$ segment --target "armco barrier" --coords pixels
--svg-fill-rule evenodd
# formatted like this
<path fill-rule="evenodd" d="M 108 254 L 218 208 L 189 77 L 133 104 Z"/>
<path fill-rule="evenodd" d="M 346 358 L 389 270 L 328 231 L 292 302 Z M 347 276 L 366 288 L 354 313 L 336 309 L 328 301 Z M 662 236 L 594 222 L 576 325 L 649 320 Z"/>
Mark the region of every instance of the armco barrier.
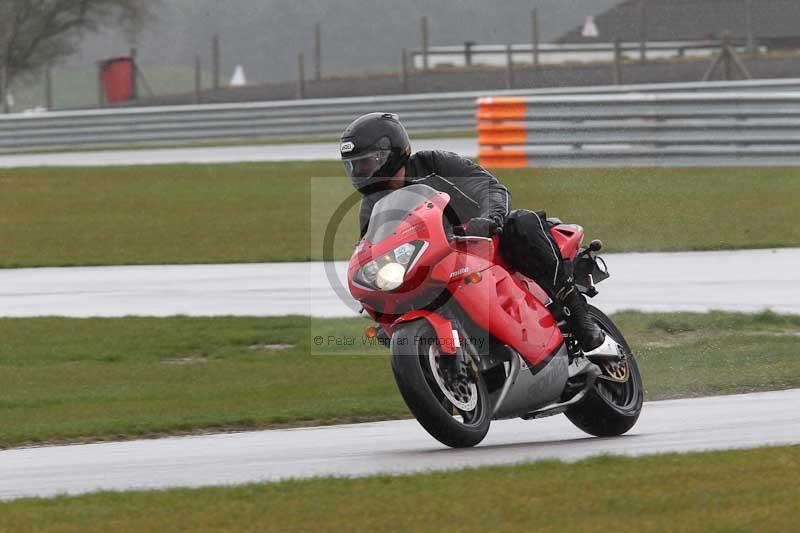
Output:
<path fill-rule="evenodd" d="M 373 111 L 389 111 L 399 113 L 410 132 L 472 130 L 476 127 L 475 99 L 492 93 L 472 92 L 307 100 L 234 104 L 107 109 L 7 115 L 0 115 L 0 151 L 13 151 L 40 148 L 173 143 L 213 140 L 300 137 L 338 134 L 352 120 L 360 114 Z M 546 97 L 550 96 L 595 98 L 599 95 L 616 95 L 646 93 L 682 93 L 746 91 L 800 91 L 800 79 L 779 79 L 730 82 L 687 83 L 517 90 L 495 93 L 502 96 Z M 575 110 L 579 114 L 587 112 L 585 108 Z"/>
<path fill-rule="evenodd" d="M 478 100 L 476 114 L 480 163 L 488 168 L 549 167 L 693 166 L 800 166 L 800 92 L 726 92 L 720 93 L 621 94 L 558 96 L 485 97 Z"/>

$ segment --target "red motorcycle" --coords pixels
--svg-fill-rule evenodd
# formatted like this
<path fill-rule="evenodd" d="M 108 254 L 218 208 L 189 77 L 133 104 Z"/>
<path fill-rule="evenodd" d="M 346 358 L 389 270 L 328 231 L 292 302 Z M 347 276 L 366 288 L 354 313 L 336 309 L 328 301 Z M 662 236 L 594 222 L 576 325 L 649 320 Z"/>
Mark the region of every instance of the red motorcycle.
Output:
<path fill-rule="evenodd" d="M 492 420 L 518 417 L 532 419 L 563 413 L 580 429 L 595 436 L 615 436 L 627 432 L 637 422 L 643 402 L 643 385 L 635 359 L 621 332 L 604 313 L 590 305 L 590 313 L 608 337 L 601 354 L 585 355 L 573 338 L 561 311 L 534 281 L 508 267 L 498 252 L 498 239 L 466 236 L 448 209 L 449 195 L 419 183 L 394 191 L 375 203 L 367 231 L 351 258 L 348 271 L 350 293 L 378 324 L 370 333 L 390 341 L 392 367 L 399 390 L 413 415 L 434 438 L 451 447 L 472 447 L 484 439 Z M 583 230 L 580 226 L 554 223 L 550 230 L 565 260 L 572 261 L 577 288 L 589 297 L 596 295 L 595 284 L 609 277 L 603 261 L 595 254 L 603 246 L 597 241 L 583 249 Z"/>

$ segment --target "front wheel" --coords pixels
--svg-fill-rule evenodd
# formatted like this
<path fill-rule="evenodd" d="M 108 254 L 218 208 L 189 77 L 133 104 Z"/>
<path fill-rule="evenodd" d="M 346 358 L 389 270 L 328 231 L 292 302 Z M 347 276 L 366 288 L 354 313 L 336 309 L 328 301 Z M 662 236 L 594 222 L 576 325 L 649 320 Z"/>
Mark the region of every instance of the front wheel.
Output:
<path fill-rule="evenodd" d="M 455 376 L 443 370 L 444 358 L 456 356 L 441 353 L 434 330 L 426 320 L 416 320 L 399 326 L 393 332 L 391 344 L 392 367 L 397 385 L 405 402 L 414 416 L 429 434 L 447 446 L 457 448 L 474 446 L 481 442 L 487 433 L 491 422 L 491 404 L 482 375 L 469 369 L 463 369 Z"/>
<path fill-rule="evenodd" d="M 591 388 L 584 400 L 568 409 L 565 413 L 568 419 L 580 429 L 592 435 L 602 437 L 621 435 L 631 429 L 639 418 L 643 402 L 643 388 L 642 379 L 636 361 L 630 348 L 621 332 L 607 316 L 594 306 L 589 306 L 589 314 L 606 333 L 611 335 L 624 349 L 626 357 L 623 364 L 607 363 L 602 375 Z"/>

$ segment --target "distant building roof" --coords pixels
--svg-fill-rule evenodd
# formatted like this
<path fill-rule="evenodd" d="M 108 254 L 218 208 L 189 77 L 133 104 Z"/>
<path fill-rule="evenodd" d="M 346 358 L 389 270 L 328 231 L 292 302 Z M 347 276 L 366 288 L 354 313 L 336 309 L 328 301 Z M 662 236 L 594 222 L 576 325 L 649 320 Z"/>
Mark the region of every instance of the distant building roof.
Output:
<path fill-rule="evenodd" d="M 648 41 L 684 41 L 714 39 L 719 38 L 728 30 L 734 38 L 746 38 L 746 0 L 645 0 L 647 25 L 646 32 Z M 753 32 L 757 40 L 763 42 L 800 41 L 800 0 L 752 0 L 752 22 Z M 598 37 L 585 37 L 582 24 L 555 40 L 559 43 L 609 42 L 618 37 L 623 41 L 637 41 L 640 37 L 640 0 L 627 0 L 593 18 L 598 30 Z"/>

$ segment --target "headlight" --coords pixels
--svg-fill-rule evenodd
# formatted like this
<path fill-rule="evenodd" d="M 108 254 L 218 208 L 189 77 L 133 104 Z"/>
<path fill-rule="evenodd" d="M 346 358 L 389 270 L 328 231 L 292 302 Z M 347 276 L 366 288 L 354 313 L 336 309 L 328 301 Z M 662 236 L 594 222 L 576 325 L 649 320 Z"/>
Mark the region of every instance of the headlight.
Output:
<path fill-rule="evenodd" d="M 377 290 L 389 291 L 397 288 L 402 285 L 406 273 L 428 245 L 423 241 L 413 241 L 399 246 L 390 252 L 366 264 L 356 272 L 354 279 L 357 283 Z"/>
<path fill-rule="evenodd" d="M 405 274 L 405 268 L 399 263 L 392 262 L 385 265 L 378 271 L 375 285 L 380 289 L 385 291 L 392 290 L 398 287 L 402 284 Z"/>
<path fill-rule="evenodd" d="M 364 279 L 371 283 L 375 282 L 377 274 L 379 270 L 379 266 L 375 261 L 371 261 L 360 270 L 363 274 Z"/>

